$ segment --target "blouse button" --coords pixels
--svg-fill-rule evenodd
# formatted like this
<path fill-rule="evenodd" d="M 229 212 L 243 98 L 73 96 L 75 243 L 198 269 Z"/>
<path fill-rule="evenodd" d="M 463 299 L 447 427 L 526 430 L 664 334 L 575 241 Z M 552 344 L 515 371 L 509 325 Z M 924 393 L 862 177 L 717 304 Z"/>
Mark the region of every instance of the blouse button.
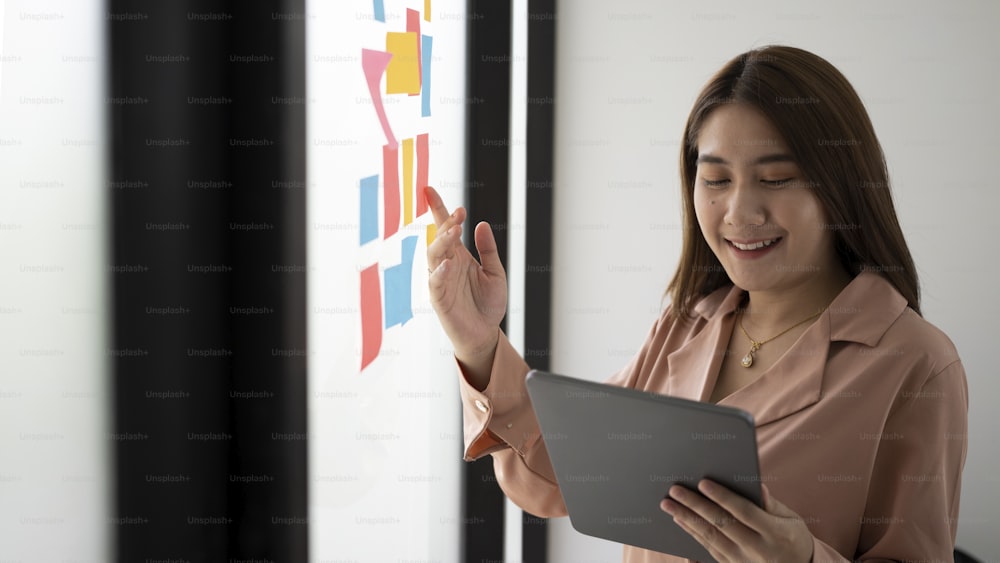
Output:
<path fill-rule="evenodd" d="M 480 400 L 476 399 L 475 401 L 475 405 L 477 409 L 484 413 L 488 412 L 488 406 Z"/>

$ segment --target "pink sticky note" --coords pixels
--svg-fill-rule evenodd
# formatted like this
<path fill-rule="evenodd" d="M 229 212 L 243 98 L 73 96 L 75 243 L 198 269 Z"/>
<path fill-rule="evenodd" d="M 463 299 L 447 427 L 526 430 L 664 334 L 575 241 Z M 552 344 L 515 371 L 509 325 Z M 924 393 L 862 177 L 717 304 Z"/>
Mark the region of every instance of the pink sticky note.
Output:
<path fill-rule="evenodd" d="M 362 65 L 372 102 L 386 138 L 387 145 L 394 149 L 399 145 L 389 125 L 379 88 L 382 78 L 393 55 L 386 52 L 367 49 L 362 49 Z"/>

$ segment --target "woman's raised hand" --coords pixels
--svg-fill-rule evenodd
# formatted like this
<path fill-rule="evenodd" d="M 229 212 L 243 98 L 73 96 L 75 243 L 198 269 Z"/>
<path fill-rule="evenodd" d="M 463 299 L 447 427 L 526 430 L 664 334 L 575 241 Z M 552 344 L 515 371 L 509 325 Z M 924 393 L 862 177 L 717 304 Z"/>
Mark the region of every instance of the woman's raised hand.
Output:
<path fill-rule="evenodd" d="M 461 242 L 462 223 L 466 217 L 466 209 L 459 207 L 450 215 L 438 192 L 427 186 L 425 193 L 437 227 L 437 235 L 427 251 L 428 266 L 430 270 L 429 283 L 431 303 L 446 333 L 454 345 L 456 358 L 462 363 L 471 384 L 481 389 L 487 385 L 499 334 L 499 325 L 506 313 L 507 297 L 506 274 L 498 254 L 496 242 L 489 224 L 481 221 L 475 228 L 475 244 L 482 262 L 477 261 Z"/>

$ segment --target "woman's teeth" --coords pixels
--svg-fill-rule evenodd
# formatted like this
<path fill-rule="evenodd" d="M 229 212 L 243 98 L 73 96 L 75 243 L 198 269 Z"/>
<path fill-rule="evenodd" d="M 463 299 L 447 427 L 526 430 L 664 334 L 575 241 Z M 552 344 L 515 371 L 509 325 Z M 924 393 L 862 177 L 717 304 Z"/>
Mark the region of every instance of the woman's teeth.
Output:
<path fill-rule="evenodd" d="M 729 241 L 737 248 L 745 251 L 754 250 L 765 247 L 777 242 L 778 238 L 765 241 L 761 241 L 749 244 L 745 244 Z"/>

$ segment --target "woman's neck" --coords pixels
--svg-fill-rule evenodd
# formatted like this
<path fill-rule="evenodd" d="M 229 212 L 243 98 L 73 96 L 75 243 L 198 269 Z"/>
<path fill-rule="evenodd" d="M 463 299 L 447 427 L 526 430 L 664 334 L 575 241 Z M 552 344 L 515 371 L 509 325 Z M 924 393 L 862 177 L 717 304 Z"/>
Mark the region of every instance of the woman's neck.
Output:
<path fill-rule="evenodd" d="M 838 268 L 835 275 L 816 277 L 812 283 L 804 283 L 791 287 L 770 290 L 752 291 L 748 292 L 748 299 L 743 312 L 743 321 L 747 328 L 753 327 L 755 332 L 762 338 L 778 333 L 820 312 L 828 306 L 852 279 L 848 273 Z"/>

